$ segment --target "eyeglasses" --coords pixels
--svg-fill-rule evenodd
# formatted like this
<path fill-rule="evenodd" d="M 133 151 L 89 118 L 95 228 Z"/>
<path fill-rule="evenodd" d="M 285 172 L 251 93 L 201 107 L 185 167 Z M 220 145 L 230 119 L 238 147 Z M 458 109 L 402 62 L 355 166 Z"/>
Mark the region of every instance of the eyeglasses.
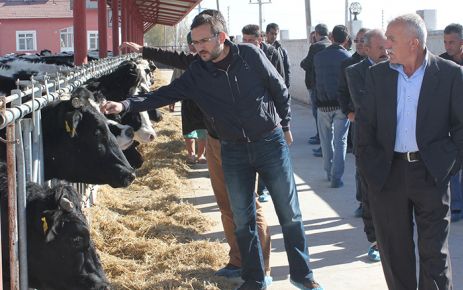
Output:
<path fill-rule="evenodd" d="M 364 43 L 364 40 L 354 39 L 354 43 Z"/>
<path fill-rule="evenodd" d="M 193 40 L 191 43 L 192 45 L 197 46 L 201 44 L 202 45 L 203 45 L 209 42 L 218 36 L 216 35 L 218 34 L 214 34 L 213 36 L 206 38 L 205 38 L 198 40 Z"/>

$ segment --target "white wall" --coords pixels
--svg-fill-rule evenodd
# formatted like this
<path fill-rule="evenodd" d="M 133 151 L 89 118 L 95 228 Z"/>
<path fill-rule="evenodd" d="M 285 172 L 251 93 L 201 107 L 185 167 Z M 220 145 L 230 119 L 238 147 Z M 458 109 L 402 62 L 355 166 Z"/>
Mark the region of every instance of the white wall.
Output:
<path fill-rule="evenodd" d="M 309 103 L 308 93 L 307 89 L 305 85 L 305 71 L 300 67 L 300 63 L 303 58 L 305 58 L 308 52 L 309 45 L 306 39 L 301 39 L 299 40 L 281 40 L 282 45 L 288 52 L 290 63 L 291 76 L 290 83 L 290 93 L 292 98 L 301 101 L 305 103 Z"/>

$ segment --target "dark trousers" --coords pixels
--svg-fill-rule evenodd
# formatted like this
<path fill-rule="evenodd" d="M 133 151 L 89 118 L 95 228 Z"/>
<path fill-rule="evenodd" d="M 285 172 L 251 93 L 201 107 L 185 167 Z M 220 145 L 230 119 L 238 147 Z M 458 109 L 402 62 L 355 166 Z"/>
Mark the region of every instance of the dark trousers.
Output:
<path fill-rule="evenodd" d="M 451 270 L 450 258 L 448 248 L 448 241 L 450 218 L 448 184 L 436 184 L 422 161 L 412 163 L 394 158 L 390 173 L 385 185 L 381 191 L 368 194 L 377 239 L 381 256 L 381 261 L 388 288 L 392 290 L 413 290 L 417 289 L 422 290 L 443 290 L 452 289 Z M 415 246 L 413 238 L 414 232 L 414 221 L 416 222 L 418 237 L 419 267 L 419 280 L 416 279 L 416 267 Z"/>

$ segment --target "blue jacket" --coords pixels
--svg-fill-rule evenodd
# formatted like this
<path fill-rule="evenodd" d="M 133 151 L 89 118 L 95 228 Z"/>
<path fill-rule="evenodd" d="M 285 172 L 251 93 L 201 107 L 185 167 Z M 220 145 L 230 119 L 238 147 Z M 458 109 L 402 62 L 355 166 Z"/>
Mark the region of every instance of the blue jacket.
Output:
<path fill-rule="evenodd" d="M 205 62 L 199 59 L 193 61 L 183 75 L 168 85 L 160 88 L 156 91 L 144 95 L 132 97 L 122 102 L 126 111 L 142 111 L 163 106 L 179 100 L 188 99 L 194 100 L 206 115 L 207 119 L 211 122 L 222 140 L 238 142 L 255 141 L 259 139 L 277 126 L 277 116 L 272 113 L 272 101 L 280 118 L 283 129 L 288 128 L 290 119 L 290 99 L 284 81 L 259 47 L 243 44 L 234 44 L 227 40 L 225 45 L 229 46 L 232 54 L 232 63 L 226 71 L 217 69 L 212 62 Z"/>
<path fill-rule="evenodd" d="M 341 75 L 341 63 L 346 59 L 350 58 L 348 51 L 338 44 L 332 44 L 332 45 L 321 51 L 314 56 L 314 64 L 316 81 L 317 99 L 317 107 L 322 108 L 339 108 L 340 106 L 338 101 L 339 97 L 338 87 Z"/>

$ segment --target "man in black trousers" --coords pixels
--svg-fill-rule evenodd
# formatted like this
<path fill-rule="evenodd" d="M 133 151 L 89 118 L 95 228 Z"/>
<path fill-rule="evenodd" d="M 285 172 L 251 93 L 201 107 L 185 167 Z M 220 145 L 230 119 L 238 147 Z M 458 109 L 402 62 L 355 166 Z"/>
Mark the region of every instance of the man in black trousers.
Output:
<path fill-rule="evenodd" d="M 448 184 L 449 178 L 460 169 L 463 155 L 463 82 L 463 72 L 460 66 L 431 54 L 426 48 L 427 31 L 423 20 L 416 14 L 407 14 L 393 19 L 388 25 L 386 33 L 387 40 L 385 44 L 390 60 L 371 67 L 367 75 L 365 99 L 356 115 L 358 126 L 358 166 L 367 183 L 369 201 L 386 281 L 390 290 L 435 290 L 452 289 L 451 269 L 448 242 L 450 219 Z M 415 247 L 413 237 L 415 223 L 418 231 L 419 277 L 417 282 Z"/>

